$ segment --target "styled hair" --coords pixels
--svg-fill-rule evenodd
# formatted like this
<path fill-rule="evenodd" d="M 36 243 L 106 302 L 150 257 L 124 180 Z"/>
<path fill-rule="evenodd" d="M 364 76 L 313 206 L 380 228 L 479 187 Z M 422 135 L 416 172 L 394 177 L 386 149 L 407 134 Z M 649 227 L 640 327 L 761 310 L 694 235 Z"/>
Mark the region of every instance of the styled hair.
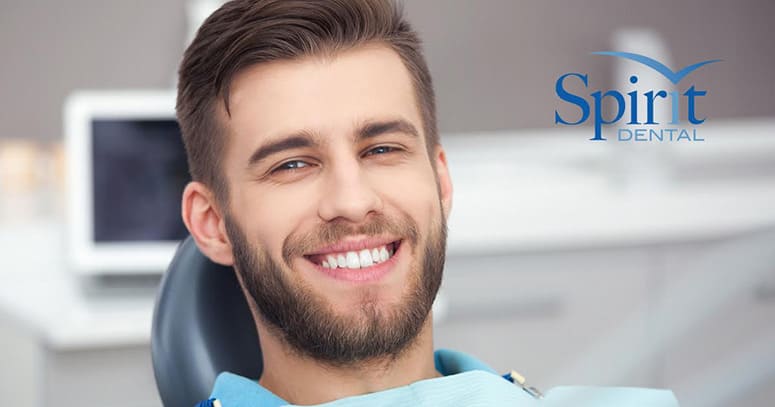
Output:
<path fill-rule="evenodd" d="M 229 116 L 229 87 L 236 74 L 252 65 L 312 56 L 335 57 L 337 53 L 370 43 L 382 43 L 393 49 L 399 56 L 410 74 L 414 86 L 416 102 L 421 114 L 428 152 L 439 143 L 436 119 L 435 99 L 430 74 L 422 52 L 419 37 L 404 17 L 400 6 L 389 0 L 234 0 L 225 4 L 205 20 L 185 53 L 180 66 L 176 109 L 186 151 L 192 179 L 203 183 L 213 190 L 217 200 L 223 203 L 228 201 L 228 188 L 221 166 L 227 136 L 224 125 L 219 122 L 217 113 L 220 102 Z"/>

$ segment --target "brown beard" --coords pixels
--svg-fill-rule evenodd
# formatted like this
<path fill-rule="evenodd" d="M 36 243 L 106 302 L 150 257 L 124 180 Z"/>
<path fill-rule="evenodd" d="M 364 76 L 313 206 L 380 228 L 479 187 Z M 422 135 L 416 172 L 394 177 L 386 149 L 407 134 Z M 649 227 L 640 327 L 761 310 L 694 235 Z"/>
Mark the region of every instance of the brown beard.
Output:
<path fill-rule="evenodd" d="M 412 345 L 425 323 L 441 283 L 445 258 L 447 229 L 444 216 L 440 212 L 439 221 L 435 222 L 422 250 L 423 255 L 410 271 L 409 288 L 400 303 L 387 310 L 380 310 L 374 299 L 364 298 L 360 305 L 360 312 L 355 316 L 337 315 L 326 301 L 303 285 L 290 283 L 284 270 L 291 270 L 291 259 L 301 256 L 312 248 L 333 243 L 348 235 L 374 235 L 388 233 L 402 238 L 402 250 L 410 249 L 416 256 L 419 251 L 419 235 L 416 225 L 406 213 L 396 220 L 389 219 L 383 215 L 375 215 L 366 223 L 356 228 L 342 221 L 333 221 L 323 225 L 316 232 L 303 236 L 289 236 L 283 243 L 283 260 L 285 267 L 277 262 L 262 248 L 252 246 L 242 231 L 229 215 L 225 217 L 226 230 L 232 244 L 236 271 L 240 274 L 246 290 L 255 302 L 261 318 L 270 330 L 299 354 L 333 366 L 351 366 L 367 361 L 397 358 Z"/>

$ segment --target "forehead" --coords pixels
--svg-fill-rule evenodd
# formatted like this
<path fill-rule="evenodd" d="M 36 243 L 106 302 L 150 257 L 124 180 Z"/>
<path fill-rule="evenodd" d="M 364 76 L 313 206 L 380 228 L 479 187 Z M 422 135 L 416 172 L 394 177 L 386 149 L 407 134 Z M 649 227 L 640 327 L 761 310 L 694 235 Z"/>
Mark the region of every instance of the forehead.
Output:
<path fill-rule="evenodd" d="M 230 138 L 228 150 L 250 155 L 249 149 L 269 138 L 275 139 L 283 135 L 303 131 L 314 132 L 326 138 L 349 133 L 360 123 L 371 120 L 402 119 L 410 122 L 422 132 L 420 112 L 417 105 L 411 77 L 398 54 L 386 45 L 372 44 L 343 52 L 327 58 L 310 57 L 289 61 L 280 61 L 257 65 L 240 72 L 233 81 L 230 88 L 230 116 L 227 120 Z"/>

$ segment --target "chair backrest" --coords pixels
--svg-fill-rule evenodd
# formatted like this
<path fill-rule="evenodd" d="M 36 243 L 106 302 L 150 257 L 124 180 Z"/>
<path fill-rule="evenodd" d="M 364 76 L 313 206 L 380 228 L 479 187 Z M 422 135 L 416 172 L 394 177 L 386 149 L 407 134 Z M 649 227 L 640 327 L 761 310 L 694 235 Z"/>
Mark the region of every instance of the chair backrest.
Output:
<path fill-rule="evenodd" d="M 162 280 L 154 311 L 151 344 L 154 371 L 158 389 L 164 405 L 170 407 L 190 407 L 208 397 L 218 373 L 228 371 L 256 379 L 260 377 L 262 369 L 261 350 L 253 319 L 232 268 L 218 265 L 212 262 L 200 252 L 190 235 L 180 245 L 169 267 Z"/>

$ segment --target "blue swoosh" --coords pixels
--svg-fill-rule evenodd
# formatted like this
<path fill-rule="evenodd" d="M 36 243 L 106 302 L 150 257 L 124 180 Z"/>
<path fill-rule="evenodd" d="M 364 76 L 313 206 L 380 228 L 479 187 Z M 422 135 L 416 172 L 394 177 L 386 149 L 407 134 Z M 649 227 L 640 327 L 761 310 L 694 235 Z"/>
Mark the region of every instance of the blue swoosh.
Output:
<path fill-rule="evenodd" d="M 720 59 L 710 60 L 696 63 L 688 66 L 676 72 L 674 72 L 669 68 L 660 62 L 656 60 L 639 54 L 623 52 L 604 51 L 602 52 L 594 52 L 591 54 L 614 56 L 632 60 L 645 65 L 659 72 L 674 84 L 678 84 L 682 79 L 695 70 L 705 65 L 721 61 Z"/>

